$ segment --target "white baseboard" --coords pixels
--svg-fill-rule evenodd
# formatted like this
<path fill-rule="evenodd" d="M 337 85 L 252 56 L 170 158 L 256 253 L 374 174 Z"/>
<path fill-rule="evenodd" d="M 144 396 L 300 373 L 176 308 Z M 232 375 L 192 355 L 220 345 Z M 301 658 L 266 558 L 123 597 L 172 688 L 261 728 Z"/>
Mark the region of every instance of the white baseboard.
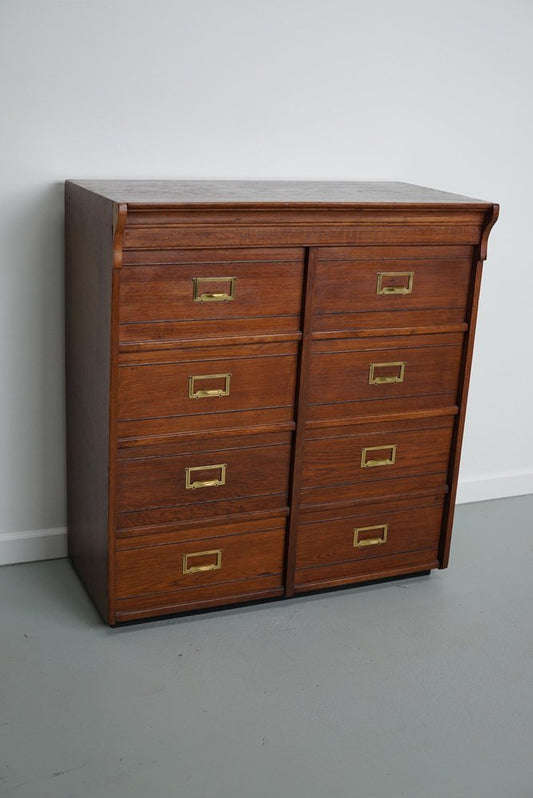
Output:
<path fill-rule="evenodd" d="M 67 556 L 67 537 L 66 528 L 59 528 L 28 531 L 6 532 L 0 532 L 0 565 L 4 565 L 41 560 L 60 558 Z"/>
<path fill-rule="evenodd" d="M 66 528 L 57 528 L 20 532 L 10 532 L 0 533 L 0 565 L 4 565 L 41 560 L 60 558 L 67 556 L 67 541 Z M 460 480 L 457 495 L 457 503 L 461 504 L 529 494 L 533 494 L 533 472 L 510 474 L 489 478 Z"/>
<path fill-rule="evenodd" d="M 522 473 L 506 474 L 488 478 L 459 480 L 457 495 L 457 503 L 461 504 L 529 494 L 533 494 L 533 472 L 520 472 Z"/>

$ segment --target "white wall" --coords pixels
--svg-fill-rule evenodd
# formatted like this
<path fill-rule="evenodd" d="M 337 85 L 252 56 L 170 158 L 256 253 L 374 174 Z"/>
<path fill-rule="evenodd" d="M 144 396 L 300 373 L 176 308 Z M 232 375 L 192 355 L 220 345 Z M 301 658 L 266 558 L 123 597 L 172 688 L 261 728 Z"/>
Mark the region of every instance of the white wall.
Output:
<path fill-rule="evenodd" d="M 482 297 L 459 496 L 464 501 L 533 492 L 533 464 L 531 334 L 533 271 L 531 264 L 532 111 L 531 102 L 533 3 L 527 0 L 261 0 L 4 0 L 0 4 L 0 159 L 1 370 L 0 557 L 7 561 L 59 555 L 64 551 L 65 502 L 63 365 L 62 182 L 65 178 L 132 177 L 215 178 L 368 179 L 404 180 L 502 203 L 501 217 L 491 236 Z"/>

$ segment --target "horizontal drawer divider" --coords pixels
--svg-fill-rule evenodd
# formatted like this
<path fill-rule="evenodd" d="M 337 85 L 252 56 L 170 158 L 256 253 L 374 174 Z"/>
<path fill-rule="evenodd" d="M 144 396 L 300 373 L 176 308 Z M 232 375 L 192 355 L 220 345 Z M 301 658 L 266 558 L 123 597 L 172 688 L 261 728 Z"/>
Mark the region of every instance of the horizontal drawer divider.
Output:
<path fill-rule="evenodd" d="M 289 332 L 285 333 L 279 333 L 252 335 L 228 336 L 220 335 L 215 338 L 203 338 L 186 337 L 161 340 L 157 339 L 143 342 L 131 342 L 120 341 L 119 354 L 124 353 L 169 350 L 180 348 L 197 348 L 220 347 L 251 344 L 273 343 L 289 341 L 299 341 L 303 338 L 301 332 Z"/>
<path fill-rule="evenodd" d="M 354 262 L 370 260 L 400 262 L 419 259 L 426 260 L 432 259 L 445 260 L 454 260 L 471 257 L 473 248 L 469 245 L 447 245 L 443 246 L 420 243 L 413 245 L 394 246 L 382 245 L 375 245 L 368 247 L 363 246 L 353 247 L 347 246 L 343 247 L 331 246 L 324 249 L 320 256 L 321 261 L 333 262 L 350 260 Z"/>
<path fill-rule="evenodd" d="M 376 499 L 364 496 L 359 499 L 353 498 L 337 502 L 322 502 L 318 503 L 300 502 L 299 506 L 301 511 L 306 512 L 317 510 L 330 510 L 341 509 L 353 506 L 361 506 L 375 503 Z M 400 500 L 411 497 L 415 498 L 422 495 L 427 495 L 428 491 L 427 489 L 420 492 L 414 491 L 410 491 L 403 493 L 382 493 L 379 500 L 387 501 Z M 450 491 L 447 485 L 442 485 L 431 489 L 432 492 L 439 490 L 445 495 Z M 392 480 L 384 480 L 386 483 L 394 481 Z"/>
<path fill-rule="evenodd" d="M 459 324 L 440 325 L 415 327 L 411 326 L 407 327 L 382 327 L 347 330 L 315 331 L 311 333 L 311 339 L 316 340 L 355 338 L 389 337 L 424 334 L 443 333 L 466 332 L 468 329 L 468 323 L 457 323 Z M 327 316 L 333 314 L 321 314 Z"/>
<path fill-rule="evenodd" d="M 172 360 L 168 359 L 160 361 L 141 361 L 137 362 L 131 361 L 118 363 L 119 368 L 130 368 L 137 367 L 148 368 L 163 365 L 170 365 L 175 364 L 180 365 L 188 363 L 200 364 L 204 361 L 192 357 L 189 361 L 186 356 Z M 287 353 L 259 354 L 254 356 L 249 354 L 237 355 L 232 354 L 224 359 L 226 361 L 231 361 L 257 359 L 261 360 L 283 358 L 291 358 L 296 357 L 296 353 L 288 352 Z M 213 358 L 206 358 L 207 361 Z"/>
<path fill-rule="evenodd" d="M 365 561 L 370 562 L 378 560 L 383 560 L 385 564 L 387 559 L 414 552 L 418 552 L 422 553 L 426 551 L 434 553 L 436 547 L 432 546 L 420 548 L 420 546 L 413 545 L 413 548 L 408 548 L 388 554 L 379 552 L 373 553 L 368 552 Z M 352 562 L 360 562 L 356 557 L 352 559 L 345 559 L 328 562 L 327 564 L 321 563 L 310 565 L 305 565 L 305 567 L 297 568 L 298 571 L 309 571 L 326 567 L 333 567 L 336 565 L 341 565 Z"/>
<path fill-rule="evenodd" d="M 232 534 L 227 534 L 216 533 L 216 530 L 201 537 L 189 539 L 184 538 L 174 543 L 168 540 L 153 542 L 133 543 L 130 545 L 123 545 L 117 547 L 117 551 L 124 551 L 149 549 L 172 545 L 180 546 L 189 542 L 200 543 L 207 540 L 217 539 L 232 538 L 232 539 L 252 534 L 256 535 L 260 535 L 264 533 L 275 531 L 279 531 L 280 527 L 279 524 L 272 526 L 263 528 L 252 533 L 246 530 Z M 132 541 L 136 540 L 133 537 Z"/>
<path fill-rule="evenodd" d="M 160 339 L 135 342 L 135 346 L 142 346 L 140 352 L 142 356 L 139 361 L 140 365 L 158 362 L 150 357 L 152 353 L 156 356 L 165 357 L 164 362 L 182 362 L 187 355 L 191 361 L 218 359 L 225 354 L 225 359 L 233 358 L 235 353 L 240 358 L 277 357 L 296 356 L 298 342 L 301 337 L 301 331 L 295 330 L 282 333 L 280 338 L 270 341 L 264 340 L 265 334 L 261 333 L 254 336 L 257 340 L 248 341 L 248 334 L 239 333 L 240 341 L 236 344 L 229 344 L 225 338 L 219 334 L 214 339 L 204 335 L 197 341 L 186 337 L 178 344 L 169 339 Z M 135 350 L 129 350 L 129 344 L 126 353 L 130 358 L 120 358 L 121 365 L 129 363 L 136 364 L 132 359 L 135 354 Z M 159 354 L 161 350 L 158 343 L 165 344 L 164 355 Z"/>
<path fill-rule="evenodd" d="M 233 604 L 242 604 L 281 597 L 284 595 L 284 588 L 277 588 L 261 589 L 255 592 L 242 594 L 241 593 L 211 599 L 195 599 L 189 602 L 178 601 L 168 604 L 162 604 L 146 609 L 137 609 L 133 610 L 121 609 L 132 599 L 116 599 L 116 622 L 121 623 L 138 620 L 144 617 L 156 618 L 160 615 L 168 615 L 189 612 L 189 606 L 193 609 L 212 608 L 220 605 Z M 242 585 L 255 580 L 242 580 Z M 175 595 L 177 591 L 160 595 Z"/>
<path fill-rule="evenodd" d="M 359 437 L 365 434 L 364 430 L 360 431 L 362 432 L 339 434 L 334 435 L 330 434 L 326 434 L 319 436 L 313 437 L 313 441 L 355 437 Z M 434 430 L 439 429 L 446 429 L 451 425 L 449 424 L 440 424 L 431 425 L 426 427 L 422 425 L 416 427 L 416 432 L 428 429 Z M 389 429 L 384 426 L 383 428 L 379 430 L 379 433 L 389 433 L 393 434 L 400 431 L 397 428 Z M 375 434 L 373 432 L 367 434 Z"/>
<path fill-rule="evenodd" d="M 385 568 L 375 572 L 339 577 L 328 577 L 321 581 L 319 580 L 313 583 L 306 583 L 298 582 L 298 575 L 306 573 L 308 569 L 301 569 L 296 571 L 296 582 L 294 588 L 295 593 L 309 592 L 315 590 L 338 587 L 358 583 L 373 582 L 391 577 L 414 574 L 423 571 L 428 571 L 439 567 L 439 561 L 434 557 L 427 560 L 423 560 L 407 565 L 403 565 L 395 566 L 389 569 Z"/>
<path fill-rule="evenodd" d="M 421 396 L 455 396 L 457 391 L 432 391 L 430 392 L 412 394 L 403 394 L 401 397 L 402 400 L 415 399 Z M 312 406 L 316 407 L 329 406 L 341 406 L 344 404 L 356 404 L 358 400 L 354 398 L 332 402 L 313 402 Z M 377 402 L 382 403 L 393 402 L 397 401 L 397 397 L 383 397 L 369 398 L 365 397 L 358 401 L 363 401 L 367 403 Z M 365 413 L 364 418 L 369 418 L 370 414 Z"/>
<path fill-rule="evenodd" d="M 225 218 L 221 212 L 217 217 L 192 219 L 178 218 L 174 221 L 146 220 L 141 221 L 135 218 L 136 209 L 129 207 L 128 212 L 126 232 L 140 233 L 159 229 L 177 232 L 196 229 L 223 228 L 266 228 L 278 229 L 286 226 L 291 228 L 312 227 L 316 217 L 316 226 L 332 228 L 350 226 L 374 228 L 378 225 L 409 230 L 412 226 L 415 230 L 430 222 L 432 228 L 443 228 L 453 230 L 454 223 L 460 229 L 476 229 L 486 209 L 484 205 L 464 213 L 462 217 L 452 216 L 451 212 L 447 214 L 441 210 L 423 211 L 410 215 L 405 212 L 390 211 L 382 207 L 377 211 L 365 211 L 359 213 L 356 221 L 349 213 L 344 216 L 341 203 L 336 204 L 335 212 L 343 215 L 335 219 L 331 211 L 321 217 L 316 215 L 300 215 L 296 209 L 290 211 L 284 226 L 283 220 L 272 221 L 266 218 L 253 218 L 251 209 L 238 209 L 243 218 Z M 442 247 L 453 246 L 455 242 L 453 238 L 449 243 L 428 241 L 429 245 Z M 416 236 L 412 242 L 407 242 L 406 246 L 417 246 Z M 345 210 L 354 212 L 360 209 L 347 206 Z M 262 211 L 268 207 L 268 203 L 262 203 Z M 403 252 L 394 259 L 403 260 Z M 394 244 L 382 244 L 382 246 L 405 246 Z M 236 247 L 244 248 L 242 244 L 235 244 Z M 207 238 L 204 250 L 209 246 Z M 280 210 L 273 204 L 273 210 Z M 188 247 L 180 246 L 180 251 Z M 252 218 L 244 218 L 246 214 Z M 345 255 L 341 260 L 347 260 Z"/>
<path fill-rule="evenodd" d="M 188 267 L 192 266 L 199 267 L 210 265 L 218 265 L 222 267 L 240 264 L 247 265 L 259 266 L 267 270 L 270 265 L 274 263 L 291 263 L 300 264 L 301 260 L 297 257 L 275 257 L 262 259 L 259 257 L 247 259 L 243 259 L 227 257 L 223 259 L 214 257 L 212 251 L 209 258 L 202 260 L 198 259 L 182 260 L 175 259 L 163 260 L 150 259 L 144 261 L 128 259 L 123 264 L 123 268 L 129 269 L 153 267 L 163 268 Z"/>
<path fill-rule="evenodd" d="M 119 417 L 116 422 L 150 421 L 150 420 L 180 418 L 187 418 L 193 416 L 207 415 L 205 411 L 204 412 L 150 416 L 145 416 L 139 417 L 135 416 L 129 417 Z M 273 410 L 286 408 L 294 406 L 291 404 L 284 405 L 275 405 L 254 407 L 249 410 L 242 408 L 234 410 L 217 410 L 217 415 L 231 416 L 231 414 L 250 412 L 250 413 L 257 412 L 264 410 Z"/>
<path fill-rule="evenodd" d="M 316 224 L 310 223 L 270 224 L 251 223 L 234 224 L 160 225 L 145 227 L 126 227 L 123 238 L 123 250 L 165 250 L 201 247 L 206 248 L 206 242 L 215 249 L 225 245 L 231 239 L 235 247 L 250 246 L 306 246 L 311 247 L 352 244 L 374 246 L 408 246 L 423 238 L 430 244 L 444 246 L 452 244 L 476 245 L 479 240 L 479 223 L 465 224 L 453 224 L 451 217 L 449 223 L 410 224 L 380 220 L 379 226 L 370 220 L 364 224 L 353 218 L 349 221 L 336 223 L 332 221 Z"/>
<path fill-rule="evenodd" d="M 314 347 L 312 351 L 313 356 L 324 356 L 337 355 L 349 353 L 370 353 L 376 353 L 376 358 L 379 352 L 390 350 L 396 350 L 407 349 L 411 352 L 414 350 L 426 350 L 436 348 L 442 349 L 457 348 L 462 348 L 463 344 L 462 335 L 460 340 L 447 342 L 440 340 L 427 340 L 427 336 L 414 335 L 406 337 L 396 336 L 402 338 L 401 343 L 390 341 L 390 336 L 384 334 L 382 345 L 378 346 L 374 345 L 369 341 L 366 345 L 350 345 L 349 341 L 354 339 L 339 338 L 344 342 L 343 348 L 338 347 L 334 348 L 330 346 L 322 349 Z M 431 336 L 431 338 L 436 338 L 436 336 Z M 424 340 L 419 341 L 420 337 Z"/>
<path fill-rule="evenodd" d="M 260 510 L 229 514 L 219 517 L 178 521 L 172 521 L 160 524 L 153 524 L 134 527 L 117 528 L 114 534 L 122 540 L 125 540 L 143 535 L 156 535 L 163 534 L 172 535 L 174 531 L 178 532 L 185 528 L 193 528 L 202 527 L 208 524 L 213 530 L 212 538 L 217 536 L 216 528 L 229 523 L 241 523 L 257 521 L 274 517 L 287 517 L 291 509 L 286 505 L 276 509 Z M 154 530 L 149 532 L 146 530 Z"/>
<path fill-rule="evenodd" d="M 194 322 L 198 320 L 195 316 L 189 318 L 180 316 L 178 320 L 175 318 L 167 318 L 143 320 L 139 321 L 120 322 L 120 326 L 128 327 L 133 326 L 133 327 L 148 324 L 153 325 L 173 323 L 177 321 L 181 322 Z M 281 314 L 262 314 L 241 316 L 237 314 L 230 318 L 245 319 L 252 322 L 256 319 L 265 319 L 290 318 L 299 317 L 301 313 L 289 313 Z M 213 321 L 219 320 L 223 322 L 229 317 L 225 316 L 216 316 L 215 311 L 209 320 Z"/>
<path fill-rule="evenodd" d="M 360 517 L 364 515 L 383 513 L 383 514 L 392 513 L 396 514 L 410 512 L 414 509 L 419 510 L 436 506 L 440 504 L 447 490 L 443 489 L 440 492 L 441 494 L 438 501 L 432 501 L 427 503 L 423 503 L 424 498 L 437 494 L 437 489 L 425 491 L 426 496 L 418 496 L 422 499 L 422 503 L 417 503 L 415 509 L 411 506 L 401 507 L 396 507 L 396 501 L 388 503 L 393 506 L 386 506 L 382 503 L 377 505 L 375 500 L 370 500 L 366 506 L 359 504 L 359 513 L 355 505 L 352 515 L 344 513 L 337 515 L 320 516 L 320 522 L 348 519 L 352 517 Z M 300 525 L 313 524 L 318 522 L 313 518 L 309 516 L 306 520 L 305 514 L 300 520 Z M 414 492 L 410 497 L 415 498 Z M 335 508 L 332 508 L 333 513 Z"/>
<path fill-rule="evenodd" d="M 373 229 L 377 226 L 403 230 L 424 230 L 420 216 L 397 218 L 398 214 L 388 214 L 382 209 L 379 215 L 359 214 L 356 221 L 351 217 L 335 219 L 329 214 L 313 225 L 314 218 L 298 218 L 295 214 L 288 223 L 279 222 L 275 224 L 265 219 L 224 219 L 221 214 L 219 219 L 177 220 L 173 222 L 165 221 L 163 225 L 160 220 L 149 223 L 132 223 L 134 211 L 130 210 L 128 215 L 126 233 L 131 235 L 133 242 L 129 244 L 125 241 L 124 249 L 143 249 L 148 248 L 139 240 L 143 232 L 153 235 L 154 231 L 174 233 L 220 229 L 224 232 L 226 228 L 235 229 L 267 229 L 279 230 L 285 227 L 312 229 L 316 227 L 336 229 L 346 227 L 369 228 Z M 482 215 L 484 209 L 479 209 L 463 217 L 457 225 L 457 229 L 462 232 L 471 230 L 473 235 L 478 233 L 478 217 Z M 431 228 L 437 230 L 441 228 L 453 234 L 453 221 L 450 216 L 443 215 L 439 217 L 434 213 L 431 218 L 423 220 L 431 223 Z M 414 235 L 412 243 L 406 238 L 405 243 L 381 244 L 381 246 L 414 246 L 418 235 Z M 454 243 L 453 236 L 449 242 L 438 240 L 428 242 L 434 246 L 445 247 Z M 187 247 L 176 244 L 176 248 L 182 250 Z M 470 246 L 470 241 L 460 242 L 465 246 Z M 398 256 L 393 260 L 404 260 L 406 257 Z M 160 250 L 173 247 L 158 246 Z M 266 245 L 255 245 L 266 249 Z M 234 246 L 244 248 L 240 243 Z M 339 260 L 347 260 L 346 255 Z M 475 236 L 472 243 L 476 241 Z"/>
<path fill-rule="evenodd" d="M 193 207 L 179 207 L 158 203 L 157 209 L 141 203 L 128 203 L 127 228 L 144 229 L 164 227 L 172 230 L 206 225 L 223 227 L 274 226 L 270 211 L 277 212 L 275 226 L 330 225 L 352 225 L 357 214 L 357 225 L 394 225 L 407 227 L 423 223 L 435 226 L 455 224 L 464 225 L 478 223 L 487 207 L 487 203 L 464 203 L 460 213 L 454 208 L 420 206 L 414 209 L 383 203 L 378 209 L 360 208 L 350 202 L 336 202 L 334 208 L 324 209 L 322 203 L 306 202 L 299 206 L 296 202 L 293 207 L 280 213 L 279 203 L 263 201 L 259 210 L 245 202 L 230 202 L 231 210 L 223 206 L 215 210 L 207 202 L 205 207 L 198 203 Z M 438 256 L 444 246 L 453 250 L 466 250 L 467 246 L 452 242 L 444 245 L 415 241 L 405 246 L 417 252 L 425 247 L 437 248 L 434 257 Z M 343 249 L 356 253 L 358 248 L 348 245 L 329 245 L 332 252 L 327 259 L 336 260 L 333 254 L 335 249 Z M 231 245 L 243 250 L 251 248 L 243 244 L 235 245 L 227 244 L 224 248 L 227 252 Z M 394 260 L 404 259 L 403 246 L 399 254 L 397 246 Z M 277 249 L 276 245 L 265 245 L 262 249 Z M 210 245 L 207 240 L 202 248 L 205 252 Z M 182 245 L 180 252 L 188 248 Z M 382 248 L 391 247 L 382 244 Z M 346 254 L 341 259 L 346 260 Z"/>
<path fill-rule="evenodd" d="M 166 434 L 159 435 L 117 438 L 118 450 L 145 446 L 184 441 L 190 439 L 192 445 L 199 438 L 205 437 L 206 433 L 204 430 L 193 432 L 188 430 L 180 433 Z M 267 425 L 244 428 L 242 426 L 217 429 L 216 433 L 212 433 L 217 439 L 226 437 L 239 436 L 252 436 L 262 434 L 281 434 L 285 432 L 291 432 L 295 430 L 296 426 L 296 422 L 287 422 L 277 425 Z"/>
<path fill-rule="evenodd" d="M 117 601 L 151 596 L 164 595 L 175 591 L 164 590 L 160 591 L 152 591 L 145 593 L 136 593 L 125 596 L 120 596 Z M 207 589 L 211 588 L 212 585 L 193 585 L 177 588 L 175 592 L 186 594 L 189 591 Z M 241 584 L 255 581 L 259 578 L 256 576 L 245 580 L 237 579 L 217 582 L 218 587 L 219 586 Z M 282 571 L 268 571 L 260 576 L 278 576 Z"/>
<path fill-rule="evenodd" d="M 410 312 L 404 308 L 395 308 L 391 307 L 386 309 L 386 311 L 379 310 L 375 311 L 367 309 L 357 310 L 345 310 L 345 309 L 337 311 L 315 311 L 314 316 L 335 316 L 339 315 L 356 317 L 360 314 L 368 314 L 374 312 L 385 312 L 392 315 L 396 313 L 401 313 Z M 464 304 L 438 304 L 440 305 L 417 306 L 416 309 L 417 312 L 426 311 L 455 309 L 464 307 Z"/>
<path fill-rule="evenodd" d="M 230 243 L 225 247 L 218 246 L 215 253 L 206 241 L 206 246 L 198 248 L 179 248 L 171 255 L 171 263 L 176 264 L 193 264 L 207 262 L 227 263 L 225 262 L 263 263 L 293 261 L 301 259 L 303 252 L 303 247 L 283 248 L 270 246 L 259 247 L 236 246 Z M 157 221 L 154 218 L 162 213 L 164 224 L 172 224 L 168 216 L 168 210 L 176 212 L 176 207 L 171 207 L 167 210 L 163 202 L 155 209 L 151 206 L 145 206 L 141 213 L 150 215 L 144 224 L 139 213 L 139 205 L 128 204 L 128 225 L 150 226 L 154 224 L 159 227 L 161 220 Z M 212 215 L 217 221 L 228 220 L 227 210 L 220 206 Z M 196 219 L 199 210 L 203 223 L 207 220 L 206 209 L 197 209 L 193 211 Z M 168 251 L 163 248 L 159 252 L 155 251 L 155 258 L 161 258 L 166 263 L 165 256 Z M 180 209 L 176 218 L 176 223 L 184 220 L 184 210 Z M 125 265 L 135 265 L 136 260 L 131 259 L 126 261 Z M 463 248 L 455 247 L 458 251 Z"/>
<path fill-rule="evenodd" d="M 343 417 L 333 419 L 329 419 L 305 422 L 305 429 L 316 429 L 332 427 L 337 428 L 344 425 L 361 425 L 365 423 L 379 423 L 389 421 L 415 420 L 425 418 L 457 415 L 459 408 L 455 405 L 448 407 L 409 412 L 403 411 L 372 415 L 357 416 L 345 418 Z"/>
<path fill-rule="evenodd" d="M 142 419 L 130 421 L 118 421 L 116 431 L 119 439 L 158 438 L 165 438 L 171 443 L 175 435 L 177 440 L 189 437 L 196 442 L 203 436 L 211 436 L 221 430 L 223 434 L 240 434 L 240 429 L 245 430 L 254 429 L 258 427 L 271 427 L 276 424 L 294 424 L 294 412 L 292 406 L 275 410 L 269 409 L 257 411 L 251 410 L 237 410 L 233 413 L 196 415 L 178 419 L 164 417 L 151 420 Z M 260 429 L 260 434 L 271 434 L 268 430 L 263 433 Z"/>
<path fill-rule="evenodd" d="M 350 480 L 345 480 L 337 482 L 332 482 L 327 484 L 327 489 L 339 488 L 353 484 L 361 486 L 362 491 L 367 484 L 372 485 L 393 482 L 397 480 L 419 476 L 418 474 L 410 474 L 406 477 L 405 475 L 392 476 L 389 474 L 380 479 L 376 479 L 369 477 L 364 479 Z M 432 471 L 422 471 L 424 477 L 432 476 L 436 476 L 440 474 L 446 475 L 447 469 Z M 301 489 L 301 494 L 304 495 L 308 492 L 325 487 L 321 484 L 315 485 L 314 484 Z"/>
<path fill-rule="evenodd" d="M 274 493 L 264 493 L 232 496 L 229 498 L 209 499 L 207 500 L 203 499 L 197 504 L 212 506 L 218 502 L 223 503 L 223 502 L 236 501 L 243 499 L 265 499 L 269 497 L 280 495 L 286 497 L 286 493 L 276 492 Z M 133 510 L 125 510 L 117 513 L 117 518 L 126 515 L 131 517 L 136 514 L 151 511 L 163 510 L 167 511 L 190 506 L 186 503 L 168 504 L 153 506 L 148 506 Z M 272 510 L 271 514 L 278 511 Z M 222 517 L 226 517 L 224 514 Z"/>
<path fill-rule="evenodd" d="M 212 448 L 198 450 L 191 452 L 188 448 L 181 451 L 174 451 L 170 453 L 153 454 L 142 457 L 124 457 L 120 458 L 121 463 L 131 459 L 140 462 L 145 460 L 166 459 L 176 457 L 184 454 L 207 455 L 218 452 L 241 451 L 245 449 L 264 449 L 288 445 L 288 442 L 274 442 L 272 443 L 251 443 L 238 445 L 226 446 L 226 447 L 214 444 Z"/>

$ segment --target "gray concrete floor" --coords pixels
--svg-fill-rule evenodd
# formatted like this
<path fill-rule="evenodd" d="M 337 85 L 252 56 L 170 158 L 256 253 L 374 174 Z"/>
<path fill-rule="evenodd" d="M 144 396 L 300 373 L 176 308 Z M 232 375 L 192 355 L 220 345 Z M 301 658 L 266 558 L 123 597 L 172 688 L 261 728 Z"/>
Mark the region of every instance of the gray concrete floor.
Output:
<path fill-rule="evenodd" d="M 266 604 L 113 629 L 103 626 L 66 559 L 0 568 L 0 795 L 24 798 L 352 798 L 533 798 L 533 496 L 460 506 L 457 512 L 450 569 L 429 576 Z"/>

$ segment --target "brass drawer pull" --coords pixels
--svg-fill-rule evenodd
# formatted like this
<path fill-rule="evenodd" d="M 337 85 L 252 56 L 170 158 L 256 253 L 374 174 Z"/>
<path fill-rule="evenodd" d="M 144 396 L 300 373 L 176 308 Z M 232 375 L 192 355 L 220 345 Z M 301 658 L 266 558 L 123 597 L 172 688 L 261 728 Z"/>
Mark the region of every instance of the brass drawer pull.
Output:
<path fill-rule="evenodd" d="M 215 487 L 221 486 L 226 484 L 226 476 L 227 464 L 218 464 L 212 465 L 185 468 L 185 489 L 193 489 Z M 196 472 L 204 472 L 212 470 L 219 470 L 220 474 L 219 478 L 208 480 L 191 481 L 191 476 Z"/>
<path fill-rule="evenodd" d="M 397 445 L 367 447 L 362 448 L 361 460 L 361 468 L 365 468 L 385 466 L 389 466 L 394 464 L 396 459 Z M 381 459 L 368 459 L 368 453 L 384 452 L 389 453 L 389 456 Z"/>
<path fill-rule="evenodd" d="M 370 363 L 369 370 L 369 384 L 373 385 L 384 384 L 403 383 L 404 381 L 406 362 L 404 361 L 399 361 L 397 362 L 375 363 Z M 396 373 L 390 374 L 377 374 L 376 371 L 384 369 L 396 369 Z"/>
<path fill-rule="evenodd" d="M 388 534 L 388 524 L 382 524 L 380 525 L 376 525 L 358 528 L 354 529 L 353 547 L 359 548 L 376 545 L 380 545 L 386 543 Z M 375 530 L 381 530 L 381 535 L 377 537 L 360 538 L 361 533 L 372 532 Z"/>
<path fill-rule="evenodd" d="M 237 277 L 195 277 L 193 280 L 193 300 L 197 302 L 225 302 L 235 300 L 236 282 Z M 227 291 L 222 291 L 214 292 L 204 291 L 202 287 L 204 283 L 219 284 L 227 283 L 228 287 Z"/>
<path fill-rule="evenodd" d="M 200 551 L 182 555 L 182 566 L 183 574 L 190 574 L 202 572 L 206 572 L 220 570 L 222 566 L 222 549 Z M 209 563 L 201 565 L 188 565 L 189 558 L 214 556 L 216 556 L 216 561 L 213 563 Z"/>
<path fill-rule="evenodd" d="M 221 374 L 197 375 L 192 375 L 188 377 L 189 398 L 197 399 L 213 397 L 222 397 L 229 396 L 230 390 L 231 373 L 223 373 Z M 224 380 L 224 388 L 197 389 L 195 383 L 198 381 L 203 381 L 206 380 Z"/>
<path fill-rule="evenodd" d="M 403 272 L 377 272 L 377 283 L 376 294 L 381 295 L 407 295 L 412 293 L 415 271 L 407 271 Z"/>

